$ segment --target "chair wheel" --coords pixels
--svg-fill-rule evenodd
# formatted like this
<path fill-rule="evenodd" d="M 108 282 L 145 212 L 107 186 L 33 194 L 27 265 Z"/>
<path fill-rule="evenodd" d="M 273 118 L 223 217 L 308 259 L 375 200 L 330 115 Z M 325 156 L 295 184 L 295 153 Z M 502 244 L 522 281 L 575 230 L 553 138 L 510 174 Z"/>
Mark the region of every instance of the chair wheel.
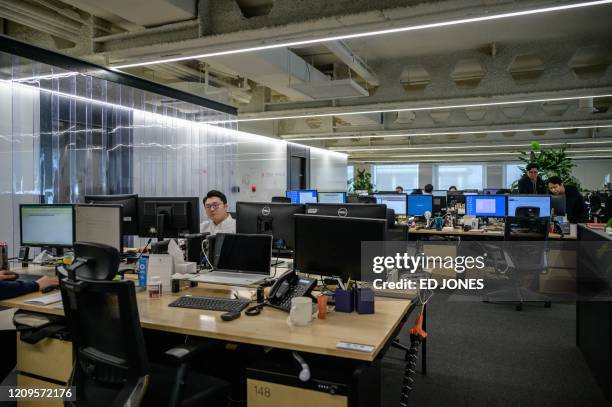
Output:
<path fill-rule="evenodd" d="M 544 303 L 544 307 L 547 308 L 551 308 L 551 303 L 552 302 L 548 301 Z"/>
<path fill-rule="evenodd" d="M 520 304 L 516 305 L 515 309 L 517 310 L 515 311 L 522 311 L 523 306 L 521 302 Z"/>

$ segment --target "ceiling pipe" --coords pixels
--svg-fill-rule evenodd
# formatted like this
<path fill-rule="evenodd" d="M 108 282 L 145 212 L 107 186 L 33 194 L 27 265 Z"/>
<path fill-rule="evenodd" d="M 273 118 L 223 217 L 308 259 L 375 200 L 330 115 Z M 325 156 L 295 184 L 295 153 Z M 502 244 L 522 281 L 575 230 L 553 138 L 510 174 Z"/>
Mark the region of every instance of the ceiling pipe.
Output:
<path fill-rule="evenodd" d="M 369 66 L 342 41 L 331 41 L 323 43 L 328 49 L 369 84 L 372 86 L 379 86 L 380 82 L 375 73 Z"/>

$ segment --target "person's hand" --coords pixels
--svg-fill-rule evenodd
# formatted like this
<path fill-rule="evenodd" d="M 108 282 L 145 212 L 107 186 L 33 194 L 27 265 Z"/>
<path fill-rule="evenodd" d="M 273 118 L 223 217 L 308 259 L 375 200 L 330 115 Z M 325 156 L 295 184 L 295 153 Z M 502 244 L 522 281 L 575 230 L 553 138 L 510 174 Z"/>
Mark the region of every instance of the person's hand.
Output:
<path fill-rule="evenodd" d="M 0 270 L 0 281 L 9 281 L 17 279 L 18 276 L 15 273 L 8 270 Z"/>
<path fill-rule="evenodd" d="M 39 285 L 39 289 L 42 290 L 50 286 L 55 285 L 59 285 L 59 279 L 56 277 L 44 276 L 39 279 L 35 282 Z"/>

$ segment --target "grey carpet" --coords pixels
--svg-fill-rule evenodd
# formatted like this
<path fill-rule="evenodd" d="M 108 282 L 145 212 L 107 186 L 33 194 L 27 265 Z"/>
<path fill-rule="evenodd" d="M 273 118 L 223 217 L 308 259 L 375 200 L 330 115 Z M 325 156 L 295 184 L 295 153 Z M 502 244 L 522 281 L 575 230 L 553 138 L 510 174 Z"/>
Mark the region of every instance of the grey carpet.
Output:
<path fill-rule="evenodd" d="M 576 406 L 605 407 L 606 402 L 575 343 L 575 306 L 571 304 L 553 304 L 552 308 L 525 306 L 522 312 L 515 311 L 512 305 L 488 304 L 477 301 L 462 301 L 448 293 L 436 293 L 428 305 L 428 373 L 426 377 L 417 372 L 414 389 L 409 398 L 410 406 L 513 406 L 527 406 L 550 407 Z M 403 375 L 403 351 L 391 348 L 384 358 L 382 366 L 383 384 L 383 407 L 399 406 L 399 393 Z M 409 344 L 408 328 L 414 322 L 412 317 L 400 337 L 402 343 Z"/>

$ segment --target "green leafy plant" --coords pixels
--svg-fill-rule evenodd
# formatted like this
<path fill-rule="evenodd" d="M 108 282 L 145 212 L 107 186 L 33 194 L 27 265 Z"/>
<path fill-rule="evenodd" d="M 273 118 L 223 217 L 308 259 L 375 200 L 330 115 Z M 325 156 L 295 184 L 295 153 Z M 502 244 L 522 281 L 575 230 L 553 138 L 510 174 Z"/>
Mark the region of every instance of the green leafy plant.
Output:
<path fill-rule="evenodd" d="M 572 174 L 572 170 L 575 166 L 572 160 L 567 154 L 566 150 L 568 146 L 564 145 L 557 149 L 542 149 L 539 142 L 532 141 L 531 146 L 532 150 L 528 152 L 524 151 L 519 151 L 519 155 L 518 159 L 526 165 L 531 162 L 538 164 L 540 175 L 544 181 L 552 176 L 559 176 L 563 181 L 565 185 L 573 185 L 579 188 L 579 182 Z M 518 185 L 518 179 L 513 183 L 512 188 L 516 189 Z M 526 174 L 526 170 L 524 166 L 521 173 Z"/>
<path fill-rule="evenodd" d="M 364 169 L 356 169 L 357 173 L 354 178 L 352 182 L 349 182 L 349 188 L 353 191 L 366 191 L 371 192 L 374 190 L 374 186 L 371 181 L 371 174 Z"/>

